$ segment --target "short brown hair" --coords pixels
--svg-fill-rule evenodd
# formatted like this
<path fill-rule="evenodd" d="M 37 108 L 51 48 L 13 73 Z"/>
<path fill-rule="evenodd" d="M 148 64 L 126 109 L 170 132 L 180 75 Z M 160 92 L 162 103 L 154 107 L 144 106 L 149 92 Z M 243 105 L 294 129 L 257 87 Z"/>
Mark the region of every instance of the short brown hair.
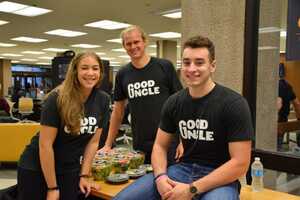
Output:
<path fill-rule="evenodd" d="M 148 37 L 145 31 L 139 26 L 135 25 L 132 25 L 130 26 L 125 29 L 120 33 L 120 37 L 122 40 L 122 44 L 124 44 L 124 36 L 125 34 L 134 30 L 138 30 L 139 31 L 144 42 L 147 42 L 148 41 Z"/>
<path fill-rule="evenodd" d="M 198 35 L 190 38 L 183 44 L 183 51 L 186 48 L 207 48 L 209 52 L 209 58 L 211 62 L 215 60 L 215 47 L 213 43 L 209 38 Z"/>

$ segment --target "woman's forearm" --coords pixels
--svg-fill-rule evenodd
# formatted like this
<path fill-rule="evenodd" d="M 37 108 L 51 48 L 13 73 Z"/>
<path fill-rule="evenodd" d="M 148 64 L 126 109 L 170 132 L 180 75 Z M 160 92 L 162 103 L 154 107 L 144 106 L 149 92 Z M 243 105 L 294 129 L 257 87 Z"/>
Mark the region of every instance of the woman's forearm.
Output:
<path fill-rule="evenodd" d="M 55 170 L 55 165 L 54 152 L 52 146 L 46 146 L 40 145 L 39 152 L 41 168 L 48 187 L 49 188 L 57 187 L 56 175 Z"/>

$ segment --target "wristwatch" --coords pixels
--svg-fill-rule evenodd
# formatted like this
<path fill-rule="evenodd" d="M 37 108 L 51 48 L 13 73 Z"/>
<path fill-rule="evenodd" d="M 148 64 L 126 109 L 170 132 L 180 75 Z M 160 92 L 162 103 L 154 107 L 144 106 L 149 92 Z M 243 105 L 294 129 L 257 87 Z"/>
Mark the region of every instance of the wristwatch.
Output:
<path fill-rule="evenodd" d="M 197 194 L 198 194 L 198 190 L 196 186 L 192 185 L 194 184 L 192 183 L 188 186 L 190 186 L 189 190 L 190 192 L 193 196 Z"/>

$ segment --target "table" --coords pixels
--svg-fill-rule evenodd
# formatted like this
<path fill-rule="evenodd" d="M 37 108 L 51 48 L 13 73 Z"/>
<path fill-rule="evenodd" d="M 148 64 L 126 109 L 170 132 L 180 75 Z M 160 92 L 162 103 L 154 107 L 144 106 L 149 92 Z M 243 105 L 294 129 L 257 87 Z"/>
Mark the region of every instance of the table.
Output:
<path fill-rule="evenodd" d="M 98 190 L 93 190 L 92 188 L 91 194 L 94 196 L 109 200 L 111 199 L 124 188 L 131 184 L 131 183 L 135 181 L 131 179 L 126 183 L 122 184 L 109 184 L 103 181 L 95 181 L 100 187 L 100 189 Z"/>
<path fill-rule="evenodd" d="M 263 191 L 259 192 L 252 192 L 251 187 L 249 186 L 244 186 L 241 191 L 240 198 L 242 200 L 300 200 L 300 196 L 297 196 L 281 192 L 268 189 L 263 189 Z M 94 190 L 90 193 L 94 196 L 103 198 L 104 199 L 109 200 L 113 198 L 116 194 L 124 188 L 130 184 L 135 180 L 130 180 L 127 183 L 118 185 L 114 185 L 106 183 L 103 181 L 95 181 L 100 185 L 100 189 L 98 191 Z"/>

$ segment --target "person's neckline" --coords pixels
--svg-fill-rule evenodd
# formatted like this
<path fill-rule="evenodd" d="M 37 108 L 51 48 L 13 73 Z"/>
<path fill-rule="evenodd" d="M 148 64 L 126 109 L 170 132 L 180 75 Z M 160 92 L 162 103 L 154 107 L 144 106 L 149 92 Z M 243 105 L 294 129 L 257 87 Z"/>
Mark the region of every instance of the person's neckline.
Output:
<path fill-rule="evenodd" d="M 202 92 L 195 95 L 195 94 L 192 95 L 190 90 L 192 89 L 188 87 L 187 86 L 187 91 L 188 97 L 189 95 L 191 99 L 195 100 L 199 99 L 203 99 L 208 96 L 210 96 L 210 95 L 216 88 L 218 84 L 214 82 L 212 82 L 212 84 L 207 88 L 205 92 Z M 201 90 L 203 90 L 202 88 Z"/>
<path fill-rule="evenodd" d="M 131 64 L 133 68 L 138 70 L 141 69 L 145 68 L 150 62 L 152 58 L 151 56 L 147 55 L 144 56 L 144 57 L 137 61 L 131 61 Z"/>

